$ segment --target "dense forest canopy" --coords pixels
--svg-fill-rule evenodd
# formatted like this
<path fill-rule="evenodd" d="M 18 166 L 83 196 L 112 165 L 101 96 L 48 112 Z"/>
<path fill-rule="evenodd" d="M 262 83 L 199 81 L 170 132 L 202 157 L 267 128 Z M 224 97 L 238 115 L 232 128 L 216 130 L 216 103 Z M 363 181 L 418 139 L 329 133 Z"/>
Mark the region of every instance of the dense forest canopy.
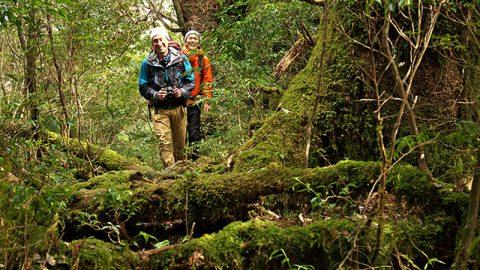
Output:
<path fill-rule="evenodd" d="M 0 269 L 377 269 L 480 269 L 479 203 L 480 199 L 480 106 L 480 2 L 461 0 L 416 1 L 412 0 L 291 0 L 176 0 L 170 1 L 104 0 L 5 0 L 0 3 L 0 235 Z M 138 92 L 139 65 L 152 48 L 148 29 L 160 26 L 168 29 L 174 41 L 183 44 L 183 35 L 192 28 L 202 32 L 202 47 L 211 60 L 214 72 L 214 97 L 210 100 L 211 110 L 201 115 L 204 138 L 198 146 L 199 159 L 163 168 L 158 151 L 158 140 L 152 128 L 146 101 Z"/>

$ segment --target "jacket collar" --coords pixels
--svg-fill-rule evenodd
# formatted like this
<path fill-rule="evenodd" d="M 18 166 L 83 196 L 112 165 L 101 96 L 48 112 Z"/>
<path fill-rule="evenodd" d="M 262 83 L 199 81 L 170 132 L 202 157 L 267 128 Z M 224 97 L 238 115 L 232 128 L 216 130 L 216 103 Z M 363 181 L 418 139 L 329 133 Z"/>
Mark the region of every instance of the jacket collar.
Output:
<path fill-rule="evenodd" d="M 179 51 L 173 48 L 169 47 L 169 51 L 165 57 L 162 60 L 158 59 L 158 56 L 152 50 L 149 54 L 147 58 L 147 63 L 150 65 L 158 67 L 168 67 L 178 63 L 182 61 L 183 59 Z M 165 62 L 167 63 L 165 66 Z"/>

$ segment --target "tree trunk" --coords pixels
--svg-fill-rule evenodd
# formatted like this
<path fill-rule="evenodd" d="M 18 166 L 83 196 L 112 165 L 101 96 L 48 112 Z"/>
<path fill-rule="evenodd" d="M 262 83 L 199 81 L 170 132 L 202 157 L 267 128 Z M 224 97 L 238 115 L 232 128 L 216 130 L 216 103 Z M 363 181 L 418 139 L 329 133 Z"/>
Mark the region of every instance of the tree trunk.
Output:
<path fill-rule="evenodd" d="M 182 1 L 180 0 L 172 0 L 172 1 L 177 18 L 179 28 L 181 29 L 183 35 L 184 34 L 187 32 L 187 31 L 185 23 L 185 15 L 183 10 Z"/>
<path fill-rule="evenodd" d="M 468 210 L 464 228 L 461 233 L 461 237 L 454 264 L 451 268 L 458 270 L 466 270 L 468 267 L 468 260 L 472 251 L 472 242 L 478 229 L 478 218 L 480 203 L 480 149 L 476 149 L 475 153 L 476 157 L 476 163 L 474 169 L 474 176 L 470 193 Z M 480 81 L 480 74 L 478 71 L 480 64 L 478 52 L 480 45 L 472 34 L 479 30 L 471 27 L 472 19 L 472 11 L 467 9 L 467 13 L 464 17 L 468 26 L 465 31 L 464 40 L 464 44 L 470 45 L 470 49 L 466 51 L 464 57 L 467 61 L 467 65 L 465 69 L 464 77 L 465 95 L 469 101 L 473 102 L 469 109 L 471 110 L 470 114 L 472 118 L 476 123 L 480 124 L 478 117 L 479 110 L 478 97 L 478 84 Z"/>
<path fill-rule="evenodd" d="M 319 71 L 319 75 L 317 81 L 317 88 L 315 93 L 315 97 L 312 111 L 306 127 L 306 141 L 304 161 L 305 167 L 309 167 L 309 159 L 311 143 L 311 139 L 313 131 L 313 122 L 320 102 L 323 85 L 324 75 L 324 69 L 325 55 L 327 39 L 327 33 L 329 21 L 329 10 L 330 8 L 328 4 L 325 4 L 324 8 L 324 12 L 322 20 L 322 31 L 321 40 L 322 44 L 320 56 Z"/>
<path fill-rule="evenodd" d="M 26 83 L 26 88 L 28 89 L 29 97 L 29 101 L 31 105 L 30 109 L 31 119 L 36 123 L 38 119 L 39 113 L 37 102 L 38 97 L 35 96 L 37 88 L 36 81 L 36 64 L 38 56 L 37 44 L 38 42 L 38 33 L 36 27 L 37 27 L 33 22 L 35 22 L 35 11 L 31 11 L 30 16 L 32 20 L 29 24 L 27 38 L 26 64 L 26 75 L 25 79 Z"/>
<path fill-rule="evenodd" d="M 464 228 L 463 229 L 462 236 L 460 244 L 460 249 L 456 256 L 454 266 L 451 268 L 458 270 L 466 270 L 468 266 L 468 260 L 471 254 L 472 242 L 475 237 L 476 232 L 478 224 L 478 217 L 480 201 L 480 150 L 476 150 L 476 157 L 477 161 L 474 170 L 474 176 L 472 186 L 470 193 L 469 203 L 467 215 Z"/>
<path fill-rule="evenodd" d="M 25 56 L 24 73 L 24 94 L 27 99 L 27 109 L 29 112 L 30 117 L 36 124 L 38 117 L 38 109 L 35 95 L 36 91 L 36 62 L 38 55 L 37 44 L 37 38 L 38 36 L 36 26 L 34 25 L 35 17 L 35 12 L 31 11 L 29 14 L 31 20 L 28 24 L 27 34 L 25 35 L 23 27 L 24 26 L 23 21 L 17 22 L 17 32 L 22 49 Z"/>
<path fill-rule="evenodd" d="M 69 129 L 68 124 L 69 120 L 68 113 L 65 101 L 64 93 L 62 87 L 63 83 L 62 70 L 57 60 L 53 37 L 52 28 L 51 16 L 47 14 L 47 26 L 46 24 L 48 36 L 51 44 L 52 60 L 55 67 L 57 78 L 57 88 L 59 96 L 59 99 L 62 110 L 63 117 L 62 134 L 64 136 L 69 136 Z"/>

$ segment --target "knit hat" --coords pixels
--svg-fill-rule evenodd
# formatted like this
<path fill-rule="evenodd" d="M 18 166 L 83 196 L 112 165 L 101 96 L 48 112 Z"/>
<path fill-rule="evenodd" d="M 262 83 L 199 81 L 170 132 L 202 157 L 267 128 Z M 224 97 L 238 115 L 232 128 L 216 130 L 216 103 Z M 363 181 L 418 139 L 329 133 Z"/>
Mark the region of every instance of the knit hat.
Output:
<path fill-rule="evenodd" d="M 201 38 L 201 34 L 197 31 L 195 30 L 191 30 L 187 32 L 184 37 L 184 42 L 186 42 L 186 41 L 188 37 L 188 36 L 193 34 L 197 36 L 198 36 L 200 42 Z"/>
<path fill-rule="evenodd" d="M 169 34 L 165 28 L 164 28 L 157 27 L 150 30 L 150 37 L 151 41 L 155 36 L 161 35 L 159 36 L 165 37 L 168 39 L 166 40 L 171 40 Z"/>

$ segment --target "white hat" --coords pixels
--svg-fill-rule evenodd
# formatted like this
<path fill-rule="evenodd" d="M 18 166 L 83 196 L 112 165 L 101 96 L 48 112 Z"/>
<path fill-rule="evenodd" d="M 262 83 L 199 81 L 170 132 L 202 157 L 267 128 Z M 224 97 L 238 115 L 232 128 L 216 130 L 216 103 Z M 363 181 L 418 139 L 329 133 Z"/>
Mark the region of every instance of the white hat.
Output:
<path fill-rule="evenodd" d="M 201 40 L 201 35 L 198 31 L 194 30 L 191 30 L 187 32 L 184 37 L 184 42 L 186 42 L 186 41 L 188 37 L 188 36 L 193 34 L 197 36 L 198 36 L 199 40 Z"/>
<path fill-rule="evenodd" d="M 167 40 L 171 40 L 168 31 L 164 28 L 157 27 L 150 30 L 150 39 L 152 40 L 154 37 L 159 35 L 163 37 L 167 38 Z"/>

